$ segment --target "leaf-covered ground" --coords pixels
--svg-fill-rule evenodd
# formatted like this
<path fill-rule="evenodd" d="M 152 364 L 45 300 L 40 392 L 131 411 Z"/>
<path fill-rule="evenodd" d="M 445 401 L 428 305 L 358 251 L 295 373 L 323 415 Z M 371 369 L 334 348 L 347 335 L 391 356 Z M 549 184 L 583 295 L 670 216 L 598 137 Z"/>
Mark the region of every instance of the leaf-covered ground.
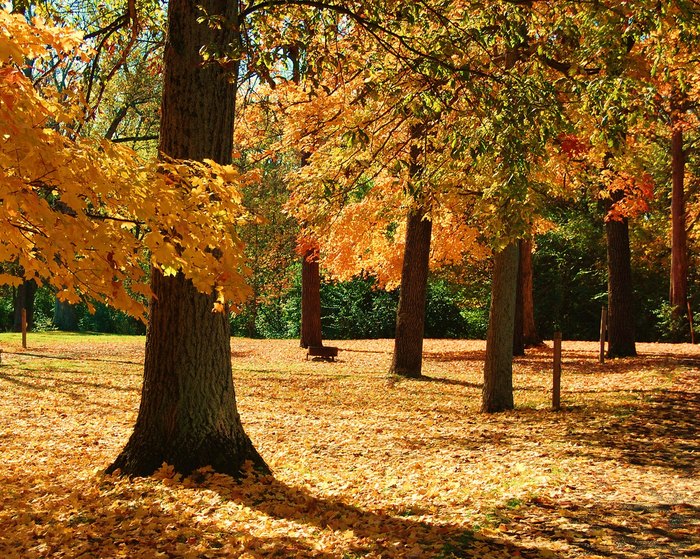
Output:
<path fill-rule="evenodd" d="M 100 473 L 125 445 L 137 413 L 143 361 L 143 338 L 30 334 L 28 350 L 21 350 L 18 335 L 1 335 L 0 396 L 0 557 L 28 559 L 46 557 L 213 558 L 451 558 L 670 558 L 700 556 L 700 500 L 698 427 L 700 423 L 700 349 L 689 345 L 639 344 L 640 358 L 597 363 L 597 344 L 564 342 L 562 412 L 549 411 L 552 347 L 533 349 L 515 362 L 516 411 L 490 416 L 479 413 L 484 342 L 427 340 L 423 380 L 399 380 L 386 377 L 393 344 L 386 340 L 336 342 L 341 349 L 338 363 L 306 361 L 297 341 L 232 340 L 232 354 L 239 406 L 246 429 L 274 472 L 274 479 L 248 479 L 240 484 L 214 474 L 181 481 L 164 467 L 154 479 L 127 480 Z"/>

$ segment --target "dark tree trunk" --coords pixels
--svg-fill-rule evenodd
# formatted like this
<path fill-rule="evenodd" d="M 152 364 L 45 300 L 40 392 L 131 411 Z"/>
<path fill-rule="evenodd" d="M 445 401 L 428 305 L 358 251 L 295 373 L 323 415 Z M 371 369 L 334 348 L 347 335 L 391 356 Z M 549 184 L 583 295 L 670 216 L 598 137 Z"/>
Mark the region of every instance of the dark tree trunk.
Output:
<path fill-rule="evenodd" d="M 56 299 L 54 309 L 53 323 L 60 331 L 78 331 L 79 326 L 77 310 L 77 306 L 74 304 Z"/>
<path fill-rule="evenodd" d="M 516 292 L 515 314 L 514 319 L 513 352 L 513 356 L 521 356 L 525 355 L 524 326 L 523 320 L 524 318 L 524 309 L 523 274 L 524 272 L 522 258 L 522 241 L 518 241 L 519 255 L 517 269 Z"/>
<path fill-rule="evenodd" d="M 34 322 L 33 316 L 34 312 L 34 302 L 37 289 L 37 283 L 33 280 L 27 280 L 18 286 L 15 293 L 14 306 L 14 311 L 13 330 L 16 332 L 22 332 L 22 308 L 26 309 L 26 318 L 28 331 L 32 329 Z"/>
<path fill-rule="evenodd" d="M 394 350 L 390 373 L 406 377 L 417 378 L 421 376 L 427 283 L 429 268 L 429 258 L 431 241 L 432 223 L 426 216 L 425 208 L 419 206 L 410 210 L 408 215 L 405 242 L 405 246 L 398 306 Z"/>
<path fill-rule="evenodd" d="M 184 473 L 209 465 L 219 472 L 237 476 L 246 461 L 250 461 L 262 471 L 269 471 L 244 431 L 237 411 L 231 370 L 229 321 L 226 314 L 212 312 L 215 296 L 200 293 L 181 274 L 165 277 L 158 269 L 152 272 L 153 297 L 149 315 L 141 406 L 134 431 L 124 450 L 107 471 L 121 470 L 124 474 L 141 476 L 151 474 L 165 462 L 174 466 L 176 471 Z M 235 96 L 235 79 L 217 63 L 203 65 L 199 51 L 205 45 L 223 49 L 238 44 L 237 3 L 224 0 L 205 0 L 198 2 L 171 0 L 168 7 L 168 36 L 165 53 L 165 68 L 160 141 L 160 150 L 164 155 L 180 159 L 210 159 L 222 163 L 230 163 L 232 154 L 232 138 Z M 223 25 L 213 26 L 197 21 L 203 14 L 223 19 Z"/>
<path fill-rule="evenodd" d="M 672 160 L 672 192 L 671 215 L 672 232 L 670 286 L 669 300 L 675 317 L 680 320 L 686 316 L 687 302 L 687 291 L 688 265 L 686 219 L 684 191 L 685 157 L 683 146 L 683 131 L 676 122 L 672 134 L 671 152 Z"/>
<path fill-rule="evenodd" d="M 305 348 L 322 346 L 321 302 L 320 297 L 320 275 L 318 249 L 314 247 L 308 249 L 302 258 L 302 289 L 300 347 Z M 301 66 L 298 46 L 292 46 L 288 52 L 292 63 L 292 78 L 294 83 L 298 85 L 301 80 Z M 306 166 L 311 155 L 310 151 L 302 151 L 300 161 L 302 167 Z"/>
<path fill-rule="evenodd" d="M 490 413 L 513 409 L 512 357 L 516 299 L 516 293 L 519 253 L 517 242 L 513 242 L 502 251 L 495 254 L 491 296 L 491 302 L 487 340 L 486 357 L 484 369 L 484 382 L 482 398 L 482 411 Z"/>
<path fill-rule="evenodd" d="M 533 280 L 532 253 L 532 239 L 524 239 L 519 242 L 520 256 L 520 269 L 522 269 L 521 279 L 522 301 L 522 313 L 523 337 L 525 346 L 536 346 L 542 344 L 542 340 L 538 333 L 536 325 L 534 313 Z"/>
<path fill-rule="evenodd" d="M 320 274 L 317 250 L 313 249 L 309 249 L 304 256 L 302 262 L 302 269 L 301 334 L 300 345 L 304 348 L 322 346 L 321 316 L 320 285 Z"/>
<path fill-rule="evenodd" d="M 619 220 L 607 220 L 606 226 L 608 273 L 608 357 L 636 356 L 633 294 L 631 270 L 631 261 L 628 218 L 623 218 Z M 613 203 L 620 200 L 622 193 L 613 193 Z"/>

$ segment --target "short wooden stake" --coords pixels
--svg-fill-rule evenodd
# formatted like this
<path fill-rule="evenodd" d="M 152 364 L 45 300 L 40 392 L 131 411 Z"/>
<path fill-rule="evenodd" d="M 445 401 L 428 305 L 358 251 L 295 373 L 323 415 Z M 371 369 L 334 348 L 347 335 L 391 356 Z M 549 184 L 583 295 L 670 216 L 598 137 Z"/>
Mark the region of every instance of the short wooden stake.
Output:
<path fill-rule="evenodd" d="M 600 342 L 599 359 L 599 363 L 603 364 L 605 361 L 605 345 L 607 334 L 607 307 L 603 306 L 601 311 L 600 334 Z"/>
<path fill-rule="evenodd" d="M 25 350 L 27 347 L 27 323 L 26 308 L 22 308 L 21 315 L 22 340 L 22 346 Z"/>
<path fill-rule="evenodd" d="M 556 411 L 560 410 L 561 371 L 561 357 L 562 355 L 561 350 L 562 336 L 561 332 L 555 332 L 553 339 L 554 350 L 553 367 L 553 380 L 552 403 L 552 409 Z"/>

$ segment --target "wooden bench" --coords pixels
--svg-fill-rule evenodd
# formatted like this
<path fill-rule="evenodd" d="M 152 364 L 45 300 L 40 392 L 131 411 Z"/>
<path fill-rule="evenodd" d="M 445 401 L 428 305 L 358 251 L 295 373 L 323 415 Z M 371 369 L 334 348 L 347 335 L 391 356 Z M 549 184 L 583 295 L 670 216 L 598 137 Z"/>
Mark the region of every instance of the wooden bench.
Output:
<path fill-rule="evenodd" d="M 308 360 L 309 356 L 318 358 L 324 360 L 330 361 L 334 361 L 338 354 L 338 348 L 330 346 L 309 346 L 307 349 L 306 360 Z"/>

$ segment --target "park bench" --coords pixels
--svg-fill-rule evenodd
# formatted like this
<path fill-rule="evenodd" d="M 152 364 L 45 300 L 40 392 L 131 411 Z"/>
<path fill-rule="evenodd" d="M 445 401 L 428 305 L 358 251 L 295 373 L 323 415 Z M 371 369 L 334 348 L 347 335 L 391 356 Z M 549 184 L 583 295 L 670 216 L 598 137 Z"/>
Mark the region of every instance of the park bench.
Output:
<path fill-rule="evenodd" d="M 309 357 L 315 357 L 323 360 L 334 361 L 338 354 L 338 348 L 330 346 L 309 346 L 307 349 L 306 359 L 308 360 Z"/>

